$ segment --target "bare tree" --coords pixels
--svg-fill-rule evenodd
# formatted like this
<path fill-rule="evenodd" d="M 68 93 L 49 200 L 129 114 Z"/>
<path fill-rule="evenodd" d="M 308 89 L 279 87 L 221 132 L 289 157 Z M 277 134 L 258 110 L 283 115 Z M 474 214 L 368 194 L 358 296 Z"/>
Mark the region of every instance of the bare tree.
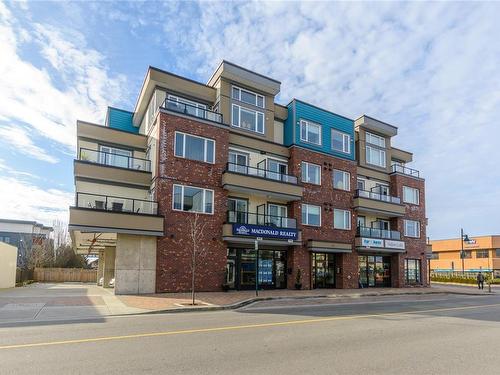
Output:
<path fill-rule="evenodd" d="M 70 241 L 68 233 L 68 227 L 67 222 L 64 221 L 60 219 L 55 219 L 52 224 L 53 229 L 54 243 L 54 248 L 56 249 L 69 244 Z"/>
<path fill-rule="evenodd" d="M 203 243 L 204 238 L 208 221 L 204 220 L 202 216 L 198 213 L 194 213 L 193 215 L 189 215 L 188 224 L 188 229 L 189 239 L 191 243 L 190 251 L 191 259 L 191 287 L 192 305 L 195 305 L 195 279 L 196 275 L 197 263 L 200 259 L 202 257 L 206 254 L 207 250 Z"/>

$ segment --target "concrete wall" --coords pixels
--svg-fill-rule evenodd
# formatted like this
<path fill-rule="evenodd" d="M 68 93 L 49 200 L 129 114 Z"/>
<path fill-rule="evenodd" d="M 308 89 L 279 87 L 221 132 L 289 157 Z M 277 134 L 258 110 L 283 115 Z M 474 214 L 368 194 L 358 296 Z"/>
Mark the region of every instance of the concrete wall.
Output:
<path fill-rule="evenodd" d="M 16 277 L 17 248 L 13 246 L 0 242 L 0 289 L 5 288 L 10 288 L 15 287 Z"/>
<path fill-rule="evenodd" d="M 142 294 L 155 292 L 156 268 L 156 237 L 121 234 L 117 234 L 117 239 L 115 265 L 115 294 Z"/>

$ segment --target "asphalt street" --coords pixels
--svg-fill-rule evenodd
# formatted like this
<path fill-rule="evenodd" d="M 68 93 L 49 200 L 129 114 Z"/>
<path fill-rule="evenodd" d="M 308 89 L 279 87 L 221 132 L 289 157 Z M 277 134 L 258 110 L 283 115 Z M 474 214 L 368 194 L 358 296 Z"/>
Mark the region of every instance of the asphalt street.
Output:
<path fill-rule="evenodd" d="M 342 301 L 323 299 L 314 299 L 287 301 L 263 301 L 236 311 L 204 312 L 113 317 L 77 321 L 71 320 L 30 323 L 9 323 L 0 325 L 0 374 L 261 374 L 445 374 L 498 373 L 500 366 L 498 351 L 500 343 L 500 296 L 424 295 L 420 296 L 381 297 Z"/>

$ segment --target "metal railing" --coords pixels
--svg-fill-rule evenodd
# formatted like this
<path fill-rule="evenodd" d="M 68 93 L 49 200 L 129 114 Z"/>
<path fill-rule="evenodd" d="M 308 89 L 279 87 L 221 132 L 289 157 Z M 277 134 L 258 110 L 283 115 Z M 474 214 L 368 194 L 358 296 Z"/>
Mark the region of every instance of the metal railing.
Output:
<path fill-rule="evenodd" d="M 121 197 L 93 194 L 87 193 L 80 193 L 79 191 L 76 195 L 76 207 L 117 212 L 121 212 L 142 214 L 157 215 L 158 211 L 158 202 L 144 200 Z"/>
<path fill-rule="evenodd" d="M 393 164 L 392 167 L 392 172 L 395 172 L 407 175 L 414 177 L 419 177 L 419 171 L 411 168 L 406 167 L 401 165 L 395 164 Z"/>
<path fill-rule="evenodd" d="M 386 202 L 400 204 L 401 202 L 400 198 L 382 194 L 371 191 L 361 190 L 362 189 L 357 189 L 355 195 L 355 199 L 356 197 L 372 199 Z"/>
<path fill-rule="evenodd" d="M 228 210 L 227 213 L 227 223 L 234 224 L 249 224 L 266 226 L 280 228 L 286 228 L 297 229 L 297 222 L 295 218 L 290 218 L 271 215 L 257 213 L 253 213 L 244 211 L 236 211 Z"/>
<path fill-rule="evenodd" d="M 227 165 L 227 171 L 252 176 L 278 181 L 294 184 L 298 183 L 297 177 L 290 175 L 264 169 L 243 165 L 228 162 Z"/>
<path fill-rule="evenodd" d="M 223 118 L 222 114 L 206 109 L 202 108 L 175 100 L 167 98 L 162 104 L 160 108 L 180 113 L 207 120 L 223 124 Z"/>
<path fill-rule="evenodd" d="M 79 160 L 105 165 L 124 168 L 141 171 L 151 172 L 151 164 L 150 160 L 139 158 L 123 155 L 116 154 L 108 152 L 89 149 L 85 148 L 80 148 L 79 156 Z"/>
<path fill-rule="evenodd" d="M 359 226 L 358 228 L 357 226 L 357 236 L 361 237 L 378 238 L 397 240 L 401 240 L 401 233 L 397 231 L 387 230 L 375 228 Z"/>

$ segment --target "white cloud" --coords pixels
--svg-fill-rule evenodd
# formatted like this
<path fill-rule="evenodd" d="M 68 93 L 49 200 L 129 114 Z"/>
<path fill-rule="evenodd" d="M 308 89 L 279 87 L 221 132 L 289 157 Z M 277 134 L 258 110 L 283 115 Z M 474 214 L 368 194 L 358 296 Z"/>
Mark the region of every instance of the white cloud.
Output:
<path fill-rule="evenodd" d="M 58 159 L 51 155 L 47 154 L 45 150 L 35 145 L 25 129 L 16 126 L 12 126 L 0 125 L 0 137 L 8 141 L 9 146 L 16 152 L 26 154 L 33 158 L 51 163 L 57 163 Z"/>

